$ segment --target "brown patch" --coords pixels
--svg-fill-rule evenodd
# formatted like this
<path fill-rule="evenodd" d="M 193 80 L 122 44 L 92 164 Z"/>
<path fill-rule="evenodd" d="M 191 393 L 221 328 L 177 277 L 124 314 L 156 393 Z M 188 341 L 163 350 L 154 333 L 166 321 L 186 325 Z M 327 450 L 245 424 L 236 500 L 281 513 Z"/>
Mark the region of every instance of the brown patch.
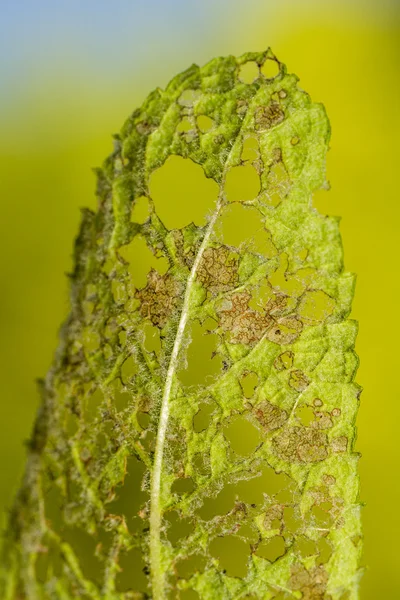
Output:
<path fill-rule="evenodd" d="M 286 345 L 295 341 L 302 331 L 303 323 L 295 316 L 289 316 L 287 317 L 282 317 L 276 320 L 273 327 L 269 331 L 267 336 L 270 341 L 282 345 Z"/>
<path fill-rule="evenodd" d="M 246 113 L 248 108 L 248 104 L 246 100 L 242 99 L 239 99 L 237 102 L 237 112 L 239 116 L 244 116 Z"/>
<path fill-rule="evenodd" d="M 315 421 L 310 425 L 318 429 L 328 429 L 332 427 L 333 426 L 333 422 L 329 413 L 324 411 L 315 411 L 314 413 L 315 417 Z"/>
<path fill-rule="evenodd" d="M 331 596 L 326 594 L 326 590 L 328 579 L 328 573 L 322 565 L 312 568 L 309 572 L 302 564 L 297 564 L 292 567 L 291 573 L 290 584 L 291 589 L 302 592 L 302 600 L 330 600 Z"/>
<path fill-rule="evenodd" d="M 284 460 L 290 462 L 310 463 L 315 462 L 319 462 L 325 459 L 328 455 L 328 439 L 326 434 L 321 431 L 311 428 L 296 426 L 287 428 L 274 438 L 273 442 L 276 453 Z"/>
<path fill-rule="evenodd" d="M 238 282 L 238 258 L 225 245 L 218 248 L 209 247 L 204 252 L 197 273 L 197 278 L 211 293 L 216 294 L 234 289 Z"/>
<path fill-rule="evenodd" d="M 177 305 L 179 293 L 179 288 L 175 279 L 170 274 L 160 275 L 156 270 L 152 269 L 147 276 L 147 283 L 146 287 L 136 292 L 135 297 L 139 299 L 141 303 L 140 313 L 143 318 L 149 318 L 154 325 L 162 329 L 165 325 L 169 317 Z"/>
<path fill-rule="evenodd" d="M 339 436 L 341 437 L 333 438 L 333 439 L 331 443 L 331 447 L 333 452 L 338 453 L 342 453 L 346 452 L 348 443 L 348 440 L 346 436 Z"/>
<path fill-rule="evenodd" d="M 247 292 L 240 292 L 229 297 L 224 300 L 218 312 L 221 327 L 226 331 L 230 333 L 230 342 L 252 345 L 260 340 L 270 325 L 272 321 L 271 317 L 249 308 L 249 303 L 252 295 Z"/>
<path fill-rule="evenodd" d="M 255 411 L 255 415 L 258 420 L 267 432 L 272 431 L 281 427 L 286 421 L 288 417 L 286 411 L 273 404 L 266 400 L 257 405 Z"/>
<path fill-rule="evenodd" d="M 140 135 L 148 135 L 153 132 L 156 128 L 156 126 L 152 125 L 152 124 L 145 120 L 136 124 L 136 129 Z"/>
<path fill-rule="evenodd" d="M 185 265 L 190 269 L 192 268 L 195 259 L 196 253 L 197 248 L 193 245 L 185 248 L 185 243 L 184 236 L 181 230 L 172 230 L 172 235 L 174 239 L 178 257 L 182 262 Z"/>
<path fill-rule="evenodd" d="M 307 388 L 310 383 L 310 381 L 306 376 L 301 370 L 294 370 L 290 373 L 289 382 L 289 386 L 293 389 L 299 392 L 303 392 Z"/>
<path fill-rule="evenodd" d="M 324 480 L 325 485 L 330 486 L 335 484 L 336 483 L 336 479 L 333 475 L 327 474 L 326 473 L 323 477 L 323 482 Z"/>
<path fill-rule="evenodd" d="M 256 109 L 255 116 L 255 126 L 256 130 L 264 130 L 269 129 L 277 125 L 283 121 L 285 117 L 285 114 L 279 103 L 280 102 L 273 101 L 267 106 L 261 106 Z"/>
<path fill-rule="evenodd" d="M 271 315 L 275 317 L 282 316 L 287 308 L 289 297 L 285 294 L 278 292 L 273 295 L 268 301 L 266 307 L 266 311 Z"/>

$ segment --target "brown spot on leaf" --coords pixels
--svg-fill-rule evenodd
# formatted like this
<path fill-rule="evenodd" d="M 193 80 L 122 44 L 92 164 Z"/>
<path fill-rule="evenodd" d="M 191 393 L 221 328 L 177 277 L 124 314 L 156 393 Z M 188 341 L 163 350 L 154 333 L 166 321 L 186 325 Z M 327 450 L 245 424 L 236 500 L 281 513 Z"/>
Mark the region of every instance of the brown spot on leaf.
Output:
<path fill-rule="evenodd" d="M 267 432 L 272 431 L 279 428 L 284 424 L 287 419 L 287 415 L 286 411 L 273 404 L 266 400 L 257 405 L 255 411 L 255 415 L 258 420 Z"/>
<path fill-rule="evenodd" d="M 282 345 L 286 345 L 295 341 L 300 334 L 303 326 L 301 321 L 295 316 L 290 316 L 278 318 L 269 331 L 267 336 L 270 341 Z"/>
<path fill-rule="evenodd" d="M 315 567 L 308 571 L 302 564 L 296 564 L 292 569 L 290 583 L 291 589 L 302 592 L 302 600 L 330 600 L 332 596 L 326 595 L 326 590 L 328 579 L 328 573 L 322 565 Z"/>
<path fill-rule="evenodd" d="M 224 300 L 219 309 L 217 309 L 221 327 L 230 334 L 229 342 L 234 343 L 239 343 L 253 345 L 261 339 L 272 321 L 271 317 L 249 308 L 249 303 L 252 295 L 247 292 L 241 292 L 232 295 Z"/>
<path fill-rule="evenodd" d="M 224 246 L 217 248 L 208 247 L 204 252 L 199 266 L 197 276 L 200 282 L 212 293 L 216 294 L 234 289 L 238 282 L 238 257 L 230 251 L 228 247 Z"/>
<path fill-rule="evenodd" d="M 323 482 L 324 480 L 325 485 L 330 486 L 335 484 L 336 483 L 336 479 L 333 475 L 327 474 L 326 473 L 323 477 Z"/>
<path fill-rule="evenodd" d="M 284 313 L 287 308 L 289 297 L 285 294 L 279 292 L 274 294 L 268 301 L 266 305 L 266 311 L 275 317 L 283 316 Z"/>
<path fill-rule="evenodd" d="M 157 128 L 149 122 L 145 120 L 136 124 L 136 128 L 139 134 L 144 135 L 148 135 L 153 132 L 153 131 Z"/>
<path fill-rule="evenodd" d="M 147 276 L 147 283 L 146 287 L 136 292 L 135 297 L 139 299 L 141 303 L 140 311 L 143 318 L 149 318 L 154 325 L 160 328 L 163 328 L 172 312 L 177 305 L 179 293 L 179 287 L 175 279 L 170 274 L 161 275 L 156 271 L 152 269 Z"/>
<path fill-rule="evenodd" d="M 341 453 L 346 452 L 348 443 L 348 440 L 346 436 L 339 436 L 341 437 L 334 438 L 331 443 L 331 447 L 333 452 L 337 453 Z"/>
<path fill-rule="evenodd" d="M 239 99 L 237 102 L 237 112 L 239 116 L 243 116 L 246 114 L 248 105 L 245 99 Z"/>
<path fill-rule="evenodd" d="M 311 428 L 296 426 L 287 428 L 274 438 L 273 443 L 276 453 L 284 460 L 290 462 L 310 463 L 315 462 L 319 462 L 325 459 L 328 455 L 328 440 L 327 436 L 324 432 Z"/>
<path fill-rule="evenodd" d="M 283 121 L 285 117 L 284 112 L 279 103 L 280 102 L 273 101 L 267 106 L 261 106 L 256 109 L 255 116 L 255 124 L 256 130 L 264 130 L 269 129 L 277 125 Z"/>
<path fill-rule="evenodd" d="M 313 414 L 315 415 L 315 419 L 312 424 L 313 427 L 320 429 L 328 429 L 332 427 L 333 426 L 333 422 L 329 413 L 324 411 L 317 411 Z"/>
<path fill-rule="evenodd" d="M 185 248 L 185 241 L 183 233 L 181 229 L 172 230 L 172 235 L 174 239 L 178 257 L 183 263 L 186 266 L 191 269 L 193 265 L 197 250 L 196 245 L 186 246 Z"/>
<path fill-rule="evenodd" d="M 310 383 L 309 379 L 306 376 L 301 370 L 294 370 L 290 373 L 289 382 L 289 386 L 295 390 L 299 392 L 303 392 L 307 388 Z"/>

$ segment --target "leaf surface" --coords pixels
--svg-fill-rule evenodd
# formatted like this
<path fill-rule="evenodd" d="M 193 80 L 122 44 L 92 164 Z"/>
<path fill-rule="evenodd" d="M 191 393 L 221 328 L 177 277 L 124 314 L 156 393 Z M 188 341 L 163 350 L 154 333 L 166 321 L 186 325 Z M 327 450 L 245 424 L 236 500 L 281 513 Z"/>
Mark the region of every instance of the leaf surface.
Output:
<path fill-rule="evenodd" d="M 358 362 L 353 349 L 358 325 L 349 319 L 355 276 L 344 271 L 338 219 L 319 214 L 312 206 L 312 193 L 326 187 L 325 166 L 330 130 L 325 110 L 297 86 L 297 80 L 269 51 L 213 60 L 201 69 L 195 65 L 173 79 L 164 91 L 157 89 L 129 119 L 115 140 L 115 150 L 98 171 L 98 212 L 85 211 L 75 249 L 75 268 L 72 275 L 71 314 L 63 328 L 55 363 L 41 386 L 43 399 L 31 440 L 26 475 L 12 511 L 5 539 L 1 597 L 9 600 L 46 598 L 131 599 L 148 598 L 255 599 L 353 600 L 357 599 L 361 542 L 357 460 L 353 447 L 360 388 L 353 382 Z"/>

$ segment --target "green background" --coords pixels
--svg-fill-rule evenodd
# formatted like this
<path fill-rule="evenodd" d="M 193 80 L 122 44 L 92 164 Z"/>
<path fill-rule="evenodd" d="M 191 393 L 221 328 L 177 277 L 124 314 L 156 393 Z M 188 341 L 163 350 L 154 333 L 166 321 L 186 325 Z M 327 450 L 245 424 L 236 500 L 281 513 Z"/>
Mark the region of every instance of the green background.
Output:
<path fill-rule="evenodd" d="M 270 45 L 289 70 L 301 77 L 300 86 L 326 105 L 333 129 L 328 164 L 331 191 L 317 193 L 314 204 L 322 212 L 341 216 L 346 268 L 359 274 L 352 317 L 360 321 L 357 351 L 362 359 L 357 380 L 364 388 L 359 416 L 357 450 L 363 454 L 360 462 L 365 540 L 364 563 L 367 567 L 362 584 L 362 600 L 400 598 L 396 537 L 400 537 L 400 485 L 398 481 L 400 397 L 397 384 L 399 324 L 398 307 L 400 280 L 398 265 L 399 216 L 400 64 L 400 9 L 396 2 L 346 0 L 266 0 L 194 2 L 152 0 L 147 3 L 123 0 L 51 3 L 25 0 L 17 3 L 3 2 L 0 8 L 0 90 L 0 358 L 1 380 L 0 423 L 0 511 L 9 506 L 22 473 L 25 453 L 23 442 L 27 439 L 39 400 L 34 379 L 47 373 L 57 342 L 57 331 L 68 311 L 68 283 L 65 273 L 71 270 L 72 243 L 80 220 L 79 206 L 95 207 L 93 167 L 99 165 L 112 148 L 111 133 L 119 130 L 126 117 L 155 86 L 164 87 L 171 77 L 194 62 L 203 64 L 214 56 L 263 49 Z"/>

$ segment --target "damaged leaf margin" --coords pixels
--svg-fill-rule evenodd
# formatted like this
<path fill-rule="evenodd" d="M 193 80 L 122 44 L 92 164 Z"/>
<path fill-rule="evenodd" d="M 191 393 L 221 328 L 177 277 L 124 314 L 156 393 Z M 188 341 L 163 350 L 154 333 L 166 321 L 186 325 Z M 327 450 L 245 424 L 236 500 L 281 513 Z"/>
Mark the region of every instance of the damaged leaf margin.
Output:
<path fill-rule="evenodd" d="M 98 212 L 85 210 L 75 248 L 70 315 L 64 326 L 53 366 L 41 385 L 42 401 L 31 440 L 25 477 L 11 513 L 5 536 L 0 591 L 5 600 L 48 598 L 132 599 L 165 598 L 355 600 L 358 596 L 361 539 L 357 465 L 358 457 L 353 451 L 360 388 L 353 382 L 358 363 L 354 350 L 357 324 L 349 319 L 355 276 L 344 271 L 338 219 L 317 214 L 311 202 L 313 192 L 326 186 L 325 166 L 330 130 L 324 108 L 297 87 L 297 78 L 269 51 L 215 59 L 200 69 L 195 65 L 173 79 L 164 91 L 156 89 L 128 120 L 115 140 L 115 150 L 97 173 Z M 151 193 L 150 176 L 173 155 L 194 161 L 218 187 L 214 207 L 202 224 L 191 222 L 178 229 L 166 229 Z M 217 340 L 210 360 L 220 359 L 220 373 L 193 387 L 182 383 L 182 374 L 190 360 L 191 333 L 198 323 Z M 250 238 L 237 246 L 227 244 L 220 226 L 232 206 L 239 204 L 244 216 L 255 210 L 266 247 L 261 253 Z M 217 541 L 226 538 L 245 545 L 248 554 L 240 576 L 213 549 Z M 146 284 L 136 287 L 134 258 L 130 264 L 129 248 L 140 241 L 153 257 Z M 229 180 L 239 169 L 250 170 L 259 187 L 250 199 L 231 197 Z M 129 466 L 134 459 L 144 473 L 135 495 L 144 501 L 133 510 L 118 503 L 129 483 Z M 227 432 L 237 426 L 258 435 L 256 448 L 243 456 Z M 121 578 L 123 557 L 132 558 L 135 551 L 144 563 L 140 575 L 124 586 Z M 231 486 L 235 494 L 230 509 L 206 517 L 205 506 Z M 92 543 L 96 568 L 79 552 L 78 531 Z M 241 486 L 265 480 L 265 487 L 256 502 L 249 501 Z M 173 514 L 179 523 L 188 522 L 191 530 L 173 543 L 170 524 Z M 135 210 L 145 200 L 148 216 L 135 221 Z M 211 416 L 202 430 L 195 425 L 208 406 Z M 284 477 L 288 489 L 276 491 L 274 482 Z M 255 75 L 249 82 L 243 74 L 250 63 Z M 274 543 L 282 547 L 275 556 L 270 549 Z M 254 383 L 245 391 L 246 380 Z"/>

